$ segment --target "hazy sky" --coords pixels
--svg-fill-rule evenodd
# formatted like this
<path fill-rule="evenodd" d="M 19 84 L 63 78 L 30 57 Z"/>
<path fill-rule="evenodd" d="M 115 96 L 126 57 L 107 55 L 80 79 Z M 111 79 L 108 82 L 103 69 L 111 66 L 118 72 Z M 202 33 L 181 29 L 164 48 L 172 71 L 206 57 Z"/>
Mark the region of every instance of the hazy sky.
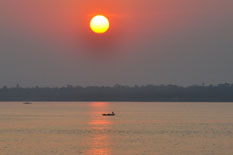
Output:
<path fill-rule="evenodd" d="M 122 84 L 177 84 L 181 85 L 198 84 L 203 82 L 215 84 L 225 82 L 233 82 L 233 0 L 118 0 L 47 0 L 0 0 L 0 86 L 7 85 L 12 86 L 18 83 L 24 86 L 32 86 L 36 85 L 47 86 L 60 86 L 68 84 L 81 85 L 112 85 L 117 83 Z M 104 14 L 109 18 L 111 25 L 110 31 L 103 35 L 96 35 L 91 32 L 89 28 L 89 19 L 96 14 Z"/>

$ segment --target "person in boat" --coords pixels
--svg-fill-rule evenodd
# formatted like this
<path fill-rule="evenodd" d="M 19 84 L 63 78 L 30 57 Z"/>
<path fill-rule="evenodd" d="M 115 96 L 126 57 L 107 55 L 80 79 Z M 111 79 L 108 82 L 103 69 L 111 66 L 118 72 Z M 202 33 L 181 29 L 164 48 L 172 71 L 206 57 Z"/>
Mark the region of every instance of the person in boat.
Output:
<path fill-rule="evenodd" d="M 24 102 L 24 104 L 33 104 L 30 102 Z"/>
<path fill-rule="evenodd" d="M 105 116 L 115 116 L 115 113 L 113 112 L 112 113 L 104 114 L 101 115 Z"/>

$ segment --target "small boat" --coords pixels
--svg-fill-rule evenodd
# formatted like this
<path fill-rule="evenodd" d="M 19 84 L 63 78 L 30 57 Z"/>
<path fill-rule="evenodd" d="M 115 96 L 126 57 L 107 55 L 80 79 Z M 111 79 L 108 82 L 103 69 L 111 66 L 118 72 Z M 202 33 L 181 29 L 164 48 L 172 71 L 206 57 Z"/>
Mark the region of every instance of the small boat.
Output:
<path fill-rule="evenodd" d="M 24 102 L 24 104 L 33 104 L 30 102 Z"/>
<path fill-rule="evenodd" d="M 112 113 L 102 114 L 104 116 L 115 116 L 115 113 L 113 111 Z"/>

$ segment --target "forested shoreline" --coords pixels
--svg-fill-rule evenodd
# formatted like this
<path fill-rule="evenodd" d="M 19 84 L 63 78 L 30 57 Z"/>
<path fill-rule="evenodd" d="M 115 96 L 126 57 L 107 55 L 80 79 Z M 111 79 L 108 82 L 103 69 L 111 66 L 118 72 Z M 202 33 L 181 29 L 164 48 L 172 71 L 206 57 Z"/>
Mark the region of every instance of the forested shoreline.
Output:
<path fill-rule="evenodd" d="M 0 101 L 134 101 L 153 102 L 157 101 L 162 102 L 233 102 L 233 84 L 225 83 L 224 84 L 212 85 L 195 85 L 183 87 L 184 86 L 170 85 L 160 85 L 130 86 L 116 85 L 111 87 L 101 86 L 93 86 L 85 87 L 68 85 L 64 87 L 38 87 L 38 86 L 27 88 L 19 86 L 13 87 L 8 88 L 7 86 L 0 88 Z"/>

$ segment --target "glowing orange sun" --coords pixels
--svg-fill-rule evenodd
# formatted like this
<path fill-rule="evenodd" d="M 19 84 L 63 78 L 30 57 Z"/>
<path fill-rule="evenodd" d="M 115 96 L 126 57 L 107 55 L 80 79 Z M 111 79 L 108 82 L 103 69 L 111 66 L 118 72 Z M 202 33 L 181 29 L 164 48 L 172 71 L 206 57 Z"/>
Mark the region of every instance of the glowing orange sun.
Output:
<path fill-rule="evenodd" d="M 98 16 L 93 17 L 90 22 L 90 27 L 93 32 L 100 34 L 105 33 L 107 30 L 108 32 L 109 26 L 110 26 L 109 21 L 105 16 L 101 15 L 96 15 Z"/>

